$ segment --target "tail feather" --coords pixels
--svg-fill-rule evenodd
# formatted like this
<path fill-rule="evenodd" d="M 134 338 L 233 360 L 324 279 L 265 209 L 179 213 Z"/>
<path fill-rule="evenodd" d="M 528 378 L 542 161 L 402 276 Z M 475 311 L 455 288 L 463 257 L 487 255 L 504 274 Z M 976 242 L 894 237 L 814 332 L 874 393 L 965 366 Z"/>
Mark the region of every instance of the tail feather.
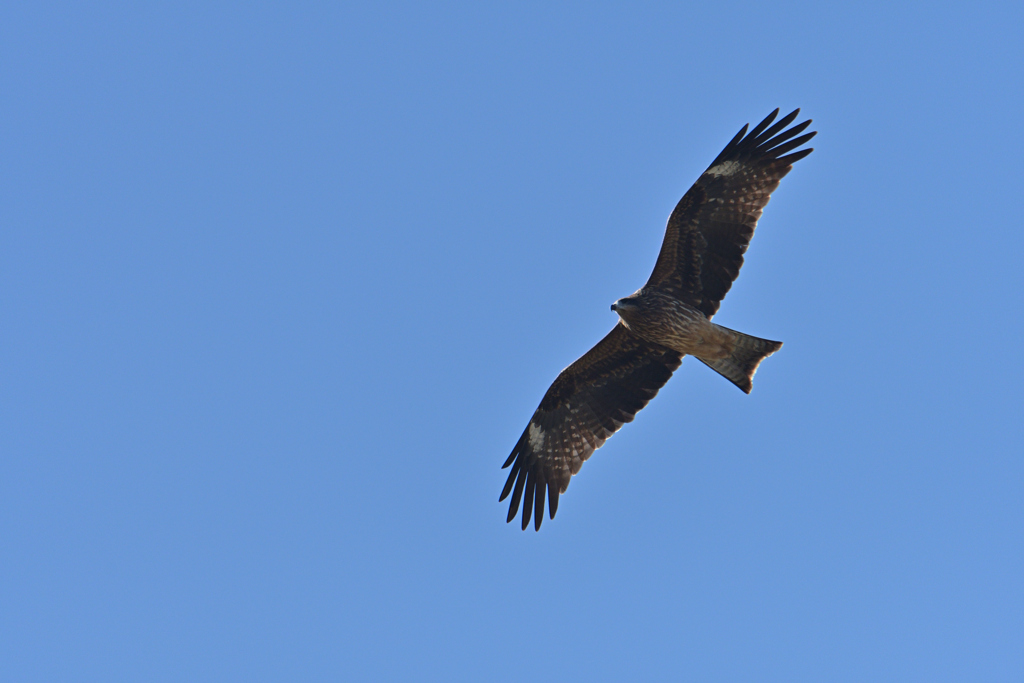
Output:
<path fill-rule="evenodd" d="M 749 394 L 752 388 L 752 379 L 761 361 L 782 347 L 782 342 L 766 340 L 731 330 L 727 330 L 735 335 L 734 341 L 735 345 L 732 355 L 726 358 L 710 360 L 697 357 L 698 359 L 729 380 L 743 391 Z"/>

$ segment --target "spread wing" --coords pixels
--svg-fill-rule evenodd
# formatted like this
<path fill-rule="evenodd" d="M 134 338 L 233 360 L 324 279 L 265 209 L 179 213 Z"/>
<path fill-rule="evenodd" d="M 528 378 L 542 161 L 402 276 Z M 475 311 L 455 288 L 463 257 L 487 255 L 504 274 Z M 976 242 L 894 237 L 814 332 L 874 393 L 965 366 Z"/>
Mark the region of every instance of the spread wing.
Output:
<path fill-rule="evenodd" d="M 784 130 L 798 116 L 799 108 L 772 125 L 778 113 L 777 109 L 749 133 L 745 125 L 679 202 L 669 218 L 664 241 L 655 268 L 647 285 L 666 289 L 710 317 L 716 313 L 722 300 L 736 278 L 743 263 L 743 258 L 763 209 L 782 178 L 790 171 L 794 162 L 810 154 L 811 149 L 790 152 L 812 138 L 815 131 L 793 139 L 810 125 L 810 120 Z"/>
<path fill-rule="evenodd" d="M 503 467 L 511 469 L 499 501 L 512 494 L 507 521 L 512 521 L 523 501 L 522 528 L 527 529 L 532 512 L 536 512 L 535 529 L 539 530 L 542 521 L 546 490 L 550 517 L 554 519 L 560 494 L 565 492 L 572 476 L 578 472 L 583 462 L 625 423 L 629 422 L 652 399 L 680 365 L 682 355 L 670 349 L 643 340 L 632 333 L 620 322 L 596 346 L 560 373 L 547 392 Z"/>

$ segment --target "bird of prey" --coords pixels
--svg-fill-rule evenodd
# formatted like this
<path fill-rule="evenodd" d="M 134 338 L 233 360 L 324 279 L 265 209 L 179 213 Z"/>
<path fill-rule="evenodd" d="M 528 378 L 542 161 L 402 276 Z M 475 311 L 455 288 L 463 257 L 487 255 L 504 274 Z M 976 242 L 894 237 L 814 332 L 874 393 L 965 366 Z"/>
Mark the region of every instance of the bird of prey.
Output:
<path fill-rule="evenodd" d="M 748 393 L 758 364 L 783 344 L 737 332 L 710 322 L 744 262 L 744 255 L 766 203 L 794 162 L 813 152 L 811 148 L 793 151 L 815 136 L 815 132 L 800 135 L 812 122 L 808 120 L 786 129 L 798 116 L 799 108 L 773 124 L 778 108 L 748 133 L 746 124 L 681 199 L 668 219 L 665 237 L 651 277 L 642 288 L 610 305 L 620 318 L 612 331 L 588 352 L 561 372 L 551 385 L 502 468 L 512 467 L 498 501 L 512 494 L 507 521 L 513 521 L 522 502 L 522 530 L 526 529 L 533 514 L 537 531 L 541 525 L 546 497 L 551 520 L 556 514 L 559 497 L 586 459 L 657 394 L 689 353 Z"/>

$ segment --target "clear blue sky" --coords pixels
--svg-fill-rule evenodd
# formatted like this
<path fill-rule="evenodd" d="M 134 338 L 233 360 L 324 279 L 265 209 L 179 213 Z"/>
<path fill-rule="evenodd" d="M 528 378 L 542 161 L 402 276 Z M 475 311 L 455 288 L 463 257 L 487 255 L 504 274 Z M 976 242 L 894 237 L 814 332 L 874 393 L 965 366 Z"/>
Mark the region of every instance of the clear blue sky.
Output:
<path fill-rule="evenodd" d="M 0 8 L 0 668 L 4 681 L 671 680 L 718 681 L 1013 681 L 1024 673 L 1024 235 L 1020 208 L 1024 169 L 1024 15 L 1018 3 L 666 3 L 662 4 L 136 3 L 9 3 Z M 715 321 L 786 345 L 762 366 L 750 397 L 689 358 L 655 401 L 590 459 L 539 533 L 504 524 L 502 464 L 552 379 L 615 324 L 608 305 L 647 280 L 672 206 L 742 125 L 798 106 L 816 122 L 815 153 L 795 166 L 765 211 L 742 273 Z"/>

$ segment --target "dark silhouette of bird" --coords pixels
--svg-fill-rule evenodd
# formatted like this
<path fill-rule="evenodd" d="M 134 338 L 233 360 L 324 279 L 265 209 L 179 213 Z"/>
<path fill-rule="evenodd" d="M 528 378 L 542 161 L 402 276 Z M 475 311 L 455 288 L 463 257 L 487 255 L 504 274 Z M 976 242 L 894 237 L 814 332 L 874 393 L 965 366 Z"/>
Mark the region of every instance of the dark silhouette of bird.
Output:
<path fill-rule="evenodd" d="M 799 114 L 799 108 L 773 124 L 778 108 L 748 133 L 745 125 L 681 199 L 668 220 L 664 241 L 651 277 L 642 288 L 610 305 L 621 320 L 596 346 L 560 373 L 545 395 L 503 467 L 512 467 L 499 499 L 511 496 L 507 521 L 514 519 L 522 502 L 522 527 L 525 531 L 533 514 L 536 530 L 540 530 L 546 498 L 550 517 L 554 518 L 560 497 L 585 460 L 625 423 L 630 422 L 677 370 L 684 355 L 694 356 L 749 394 L 757 366 L 783 344 L 737 332 L 710 322 L 737 276 L 758 220 L 773 191 L 795 162 L 814 151 L 810 148 L 794 151 L 813 137 L 815 132 L 800 135 L 812 122 L 808 120 L 786 129 Z"/>

